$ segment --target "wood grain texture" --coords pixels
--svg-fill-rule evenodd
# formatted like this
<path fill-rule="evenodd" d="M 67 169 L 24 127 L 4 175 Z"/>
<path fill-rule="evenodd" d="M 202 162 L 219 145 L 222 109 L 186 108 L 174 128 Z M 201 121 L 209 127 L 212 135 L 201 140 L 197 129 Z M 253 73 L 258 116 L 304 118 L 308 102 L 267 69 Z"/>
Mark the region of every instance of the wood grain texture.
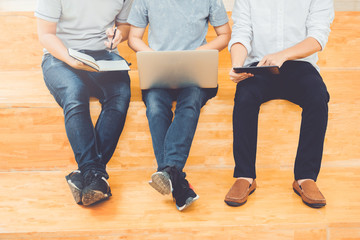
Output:
<path fill-rule="evenodd" d="M 108 166 L 113 196 L 110 200 L 88 208 L 76 205 L 72 198 L 64 177 L 77 166 L 65 133 L 63 114 L 43 83 L 40 66 L 42 51 L 36 35 L 36 22 L 32 12 L 0 12 L 0 200 L 0 239 L 157 239 L 287 239 L 303 240 L 334 239 L 360 239 L 360 193 L 358 183 L 360 179 L 360 121 L 359 117 L 360 107 L 360 33 L 358 29 L 360 22 L 360 12 L 337 12 L 327 47 L 320 55 L 322 74 L 331 96 L 329 107 L 329 121 L 324 150 L 323 162 L 318 184 L 327 200 L 327 207 L 320 209 L 312 209 L 305 206 L 291 188 L 293 167 L 299 133 L 301 109 L 297 106 L 281 99 L 263 104 L 260 111 L 257 162 L 258 188 L 245 205 L 239 208 L 229 208 L 222 200 L 233 182 L 232 171 L 234 165 L 232 154 L 232 112 L 235 84 L 229 80 L 230 56 L 227 50 L 220 52 L 219 92 L 202 110 L 196 134 L 185 170 L 200 199 L 183 213 L 178 212 L 170 197 L 161 196 L 148 186 L 147 182 L 156 167 L 144 106 L 141 100 L 135 55 L 124 42 L 119 48 L 121 54 L 133 64 L 130 72 L 132 97 L 127 120 L 116 151 Z M 94 123 L 102 107 L 96 99 L 92 99 L 90 106 Z M 215 33 L 210 26 L 208 41 L 215 37 Z"/>
<path fill-rule="evenodd" d="M 39 69 L 41 64 L 42 48 L 37 38 L 36 19 L 31 12 L 0 12 L 0 45 L 5 47 L 0 48 L 0 71 Z M 320 67 L 342 68 L 355 67 L 360 67 L 360 58 L 353 58 L 360 55 L 360 31 L 358 27 L 360 24 L 360 12 L 336 12 L 335 19 L 331 27 L 332 29 L 327 46 L 320 54 L 320 59 L 319 63 Z M 134 52 L 127 46 L 127 42 L 124 42 L 119 45 L 119 53 L 132 64 L 131 69 L 137 69 L 136 57 Z M 230 55 L 226 48 L 220 54 L 219 68 L 231 68 Z M 207 40 L 213 39 L 217 34 L 210 25 Z M 26 22 L 26 28 L 22 27 L 24 22 Z M 231 16 L 230 11 L 227 15 Z M 10 59 L 8 56 L 12 56 Z"/>
<path fill-rule="evenodd" d="M 36 172 L 21 172 L 1 173 L 1 181 L 3 185 L 0 191 L 2 217 L 0 221 L 1 231 L 0 238 L 35 239 L 39 237 L 57 239 L 212 239 L 317 239 L 328 239 L 333 234 L 339 235 L 340 228 L 346 231 L 350 230 L 355 240 L 359 236 L 360 194 L 354 194 L 354 190 L 358 188 L 357 183 L 360 179 L 360 168 L 328 168 L 322 170 L 318 184 L 327 199 L 327 207 L 320 209 L 313 209 L 304 205 L 301 200 L 292 190 L 291 185 L 293 177 L 290 170 L 266 169 L 258 171 L 258 188 L 245 205 L 238 208 L 228 207 L 222 200 L 233 182 L 231 169 L 205 169 L 187 170 L 188 178 L 201 198 L 183 213 L 177 211 L 170 197 L 160 195 L 147 184 L 152 171 L 110 171 L 110 183 L 113 194 L 110 200 L 91 207 L 84 207 L 76 205 L 73 200 L 64 178 L 66 171 Z M 341 188 L 341 193 L 334 191 Z M 350 223 L 347 227 L 342 223 Z"/>
<path fill-rule="evenodd" d="M 23 71 L 15 74 L 5 73 L 10 75 L 6 89 L 0 89 L 0 140 L 0 170 L 44 170 L 57 169 L 69 166 L 75 167 L 75 163 L 71 149 L 66 136 L 62 111 L 57 105 L 40 79 L 40 72 L 36 73 L 38 77 L 32 78 L 22 78 Z M 324 150 L 324 165 L 338 165 L 342 164 L 360 166 L 360 154 L 357 150 L 360 146 L 360 120 L 358 116 L 360 109 L 360 97 L 359 93 L 360 85 L 360 71 L 323 71 L 323 75 L 332 99 L 329 104 L 329 121 Z M 235 84 L 228 79 L 227 70 L 219 70 L 219 91 L 218 96 L 208 102 L 202 110 L 189 158 L 188 165 L 196 167 L 207 166 L 233 166 L 232 149 L 232 113 Z M 258 158 L 257 163 L 259 167 L 291 167 L 295 158 L 301 119 L 301 108 L 284 100 L 275 100 L 262 105 L 260 112 L 259 123 Z M 140 99 L 140 95 L 135 74 L 133 78 L 134 85 L 132 91 L 139 91 L 137 96 L 133 97 L 124 129 L 114 156 L 108 165 L 113 168 L 154 167 L 154 158 L 144 105 Z M 91 111 L 94 124 L 100 111 L 100 104 L 94 99 L 91 103 Z"/>

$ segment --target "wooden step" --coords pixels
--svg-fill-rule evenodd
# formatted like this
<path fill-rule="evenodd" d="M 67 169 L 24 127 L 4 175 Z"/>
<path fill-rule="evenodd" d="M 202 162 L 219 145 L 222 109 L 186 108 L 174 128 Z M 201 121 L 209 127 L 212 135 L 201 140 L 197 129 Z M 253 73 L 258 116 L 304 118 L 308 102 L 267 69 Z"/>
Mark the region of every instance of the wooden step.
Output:
<path fill-rule="evenodd" d="M 291 168 L 277 169 L 258 169 L 258 187 L 246 204 L 238 208 L 228 207 L 222 200 L 233 182 L 232 169 L 197 169 L 187 168 L 188 178 L 201 198 L 184 212 L 178 212 L 170 197 L 160 195 L 147 184 L 153 170 L 110 171 L 110 183 L 113 195 L 109 200 L 91 207 L 75 205 L 64 177 L 68 171 L 20 172 L 0 173 L 2 185 L 0 190 L 2 221 L 0 220 L 1 230 L 0 239 L 150 239 L 300 239 L 308 240 L 329 239 L 360 239 L 360 215 L 358 183 L 360 179 L 360 167 L 352 168 L 342 167 L 338 168 L 323 168 L 318 181 L 318 185 L 327 200 L 327 206 L 318 210 L 306 207 L 292 189 L 293 176 Z"/>
<path fill-rule="evenodd" d="M 29 70 L 25 71 L 0 71 L 2 86 L 0 89 L 0 108 L 35 108 L 54 107 L 58 107 L 58 105 L 44 83 L 42 72 L 41 70 Z M 136 70 L 128 72 L 131 79 L 131 101 L 141 101 L 141 91 L 139 87 L 138 72 Z M 91 106 L 100 106 L 94 98 Z"/>
<path fill-rule="evenodd" d="M 26 85 L 26 79 L 18 79 L 25 84 L 23 89 L 16 88 L 18 81 L 9 81 L 14 87 L 9 86 L 1 95 L 6 101 L 1 103 L 0 114 L 0 159 L 0 171 L 19 170 L 36 170 L 63 169 L 70 166 L 74 169 L 75 163 L 72 152 L 65 133 L 62 110 L 56 104 L 50 95 L 41 82 L 34 84 L 34 94 L 30 94 L 31 84 Z M 337 164 L 343 161 L 349 161 L 353 164 L 359 165 L 360 154 L 358 150 L 360 139 L 360 121 L 358 117 L 360 98 L 358 91 L 360 87 L 360 71 L 327 71 L 323 73 L 331 96 L 329 107 L 329 123 L 325 141 L 324 156 L 324 163 Z M 223 71 L 218 96 L 208 102 L 202 111 L 188 162 L 189 166 L 223 166 L 227 167 L 233 165 L 232 150 L 232 113 L 235 85 L 230 80 L 225 80 L 227 72 Z M 295 157 L 298 140 L 301 116 L 301 109 L 297 106 L 281 99 L 262 104 L 259 121 L 258 162 L 260 166 L 279 167 L 292 165 Z M 148 167 L 155 166 L 155 163 L 144 105 L 140 100 L 131 102 L 125 127 L 114 156 L 108 166 L 118 169 L 137 167 L 144 165 Z M 99 104 L 94 101 L 90 103 L 92 115 L 95 122 L 100 110 Z M 38 107 L 34 96 L 39 96 L 46 101 L 41 100 Z M 17 104 L 10 104 L 13 100 Z M 17 102 L 18 97 L 21 101 Z"/>
<path fill-rule="evenodd" d="M 228 78 L 231 57 L 226 49 L 220 53 L 219 92 L 203 109 L 186 168 L 188 178 L 200 196 L 199 200 L 183 213 L 177 211 L 170 197 L 161 196 L 149 187 L 147 183 L 156 166 L 138 80 L 135 54 L 123 42 L 119 47 L 121 55 L 132 62 L 131 85 L 132 98 L 126 124 L 115 153 L 108 166 L 113 196 L 110 200 L 91 207 L 83 207 L 75 204 L 64 178 L 76 165 L 65 132 L 62 112 L 44 85 L 40 68 L 42 49 L 37 39 L 36 20 L 32 12 L 0 12 L 0 183 L 1 214 L 0 227 L 0 239 L 157 239 L 294 239 L 298 240 L 327 239 L 360 239 L 360 196 L 357 185 L 360 179 L 360 154 L 358 150 L 360 141 L 359 117 L 360 107 L 360 67 L 360 51 L 359 12 L 337 12 L 327 47 L 320 55 L 319 65 L 331 96 L 329 107 L 329 123 L 325 143 L 323 162 L 318 184 L 327 199 L 327 206 L 319 210 L 306 207 L 290 187 L 294 177 L 292 172 L 299 132 L 301 108 L 280 99 L 266 103 L 261 108 L 259 122 L 259 135 L 257 160 L 258 188 L 246 205 L 239 208 L 229 208 L 222 200 L 233 182 L 232 171 L 234 165 L 232 154 L 232 111 L 235 86 Z M 91 111 L 94 121 L 100 111 L 100 104 L 91 100 Z M 216 36 L 211 27 L 207 37 L 209 41 Z"/>
<path fill-rule="evenodd" d="M 37 38 L 36 19 L 33 15 L 33 12 L 0 12 L 0 43 L 0 71 L 19 70 L 28 70 L 40 68 L 42 53 L 42 48 Z M 331 27 L 332 31 L 329 38 L 329 42 L 323 52 L 320 53 L 319 66 L 324 67 L 340 68 L 338 67 L 357 68 L 360 66 L 360 59 L 352 56 L 360 56 L 360 30 L 358 27 L 360 24 L 360 12 L 336 12 L 335 20 Z M 133 69 L 137 69 L 136 57 L 134 52 L 127 46 L 127 41 L 119 45 L 120 54 L 131 63 Z M 231 68 L 229 52 L 225 49 L 220 53 L 219 68 Z M 208 41 L 212 39 L 216 36 L 215 32 L 211 26 L 207 36 Z M 229 11 L 228 16 L 232 15 Z M 26 27 L 23 26 L 26 22 Z"/>
<path fill-rule="evenodd" d="M 40 70 L 30 70 L 26 71 L 0 71 L 1 78 L 0 99 L 0 108 L 39 108 L 56 107 L 58 106 L 46 87 Z M 360 69 L 334 68 L 325 68 L 320 72 L 327 86 L 331 96 L 331 103 L 341 103 L 339 102 L 352 103 L 352 99 L 359 100 L 358 94 L 359 85 Z M 229 79 L 229 69 L 219 69 L 218 74 L 219 91 L 215 99 L 229 101 L 233 102 L 234 94 L 237 86 Z M 129 72 L 131 83 L 131 101 L 141 101 L 141 91 L 139 85 L 138 70 L 133 70 Z M 91 102 L 93 107 L 100 106 L 95 98 Z"/>

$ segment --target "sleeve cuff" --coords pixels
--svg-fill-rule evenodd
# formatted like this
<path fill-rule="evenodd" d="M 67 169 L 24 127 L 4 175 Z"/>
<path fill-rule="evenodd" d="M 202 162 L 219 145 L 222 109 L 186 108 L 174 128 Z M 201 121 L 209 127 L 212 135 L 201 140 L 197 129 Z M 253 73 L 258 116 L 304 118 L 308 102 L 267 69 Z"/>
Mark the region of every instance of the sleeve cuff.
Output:
<path fill-rule="evenodd" d="M 248 42 L 247 44 L 246 42 L 239 39 L 231 39 L 228 45 L 228 49 L 230 53 L 230 51 L 232 46 L 233 45 L 237 43 L 241 43 L 246 49 L 248 54 L 249 54 L 251 50 L 251 46 Z"/>
<path fill-rule="evenodd" d="M 128 23 L 136 27 L 142 28 L 146 28 L 147 26 L 147 24 L 142 23 L 135 21 L 134 21 L 130 19 L 128 19 L 127 22 Z"/>
<path fill-rule="evenodd" d="M 34 16 L 38 18 L 42 19 L 46 21 L 52 22 L 56 22 L 55 23 L 59 21 L 59 19 L 57 18 L 45 15 L 37 11 L 35 11 Z"/>
<path fill-rule="evenodd" d="M 323 49 L 324 49 L 327 42 L 327 40 L 323 40 L 325 39 L 321 36 L 317 34 L 313 34 L 309 33 L 307 37 L 311 37 L 318 41 L 318 43 L 319 43 L 321 47 L 321 51 L 323 51 Z"/>
<path fill-rule="evenodd" d="M 116 19 L 116 22 L 121 23 L 128 23 L 127 19 Z"/>
<path fill-rule="evenodd" d="M 210 24 L 214 27 L 222 26 L 223 25 L 229 22 L 229 20 L 227 17 L 220 20 L 215 21 L 217 22 L 210 22 Z"/>

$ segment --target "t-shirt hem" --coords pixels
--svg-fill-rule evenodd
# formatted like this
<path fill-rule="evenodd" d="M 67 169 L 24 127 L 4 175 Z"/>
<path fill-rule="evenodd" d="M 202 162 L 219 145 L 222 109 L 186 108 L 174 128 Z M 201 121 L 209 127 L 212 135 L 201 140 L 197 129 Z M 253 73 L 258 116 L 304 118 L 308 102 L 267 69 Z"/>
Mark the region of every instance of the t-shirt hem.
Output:
<path fill-rule="evenodd" d="M 130 20 L 129 22 L 129 20 L 126 22 L 136 27 L 145 28 L 146 28 L 147 24 L 146 25 L 142 23 L 137 22 Z"/>
<path fill-rule="evenodd" d="M 37 11 L 34 13 L 34 16 L 47 21 L 54 22 L 58 22 L 59 20 L 59 18 L 55 18 L 50 16 L 45 15 Z"/>
<path fill-rule="evenodd" d="M 127 20 L 128 19 L 116 19 L 116 22 L 121 23 L 128 23 Z"/>
<path fill-rule="evenodd" d="M 221 26 L 229 22 L 229 19 L 228 18 L 224 18 L 226 19 L 222 19 L 221 21 L 216 21 L 216 23 L 214 23 L 210 22 L 211 25 L 215 27 Z"/>

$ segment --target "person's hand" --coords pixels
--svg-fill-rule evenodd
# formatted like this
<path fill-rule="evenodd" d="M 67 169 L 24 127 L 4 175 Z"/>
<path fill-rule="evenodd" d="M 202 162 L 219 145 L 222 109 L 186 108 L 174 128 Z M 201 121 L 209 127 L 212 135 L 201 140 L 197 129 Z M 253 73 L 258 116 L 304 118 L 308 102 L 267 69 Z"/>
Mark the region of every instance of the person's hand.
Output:
<path fill-rule="evenodd" d="M 108 28 L 106 31 L 106 33 L 108 40 L 103 42 L 108 49 L 112 50 L 118 47 L 116 46 L 121 43 L 122 37 L 121 31 L 118 27 L 116 30 L 115 36 L 114 37 L 115 27 L 111 27 L 113 28 Z M 111 44 L 112 42 L 112 46 Z"/>
<path fill-rule="evenodd" d="M 244 80 L 250 77 L 253 77 L 254 75 L 250 73 L 236 73 L 232 67 L 229 73 L 230 79 L 231 80 L 235 83 L 239 83 L 239 82 Z"/>
<path fill-rule="evenodd" d="M 259 62 L 257 66 L 277 66 L 280 68 L 287 59 L 287 57 L 282 52 L 278 52 L 278 53 L 271 54 L 264 56 L 262 60 Z"/>
<path fill-rule="evenodd" d="M 71 57 L 70 62 L 68 63 L 71 67 L 75 69 L 87 71 L 92 72 L 98 72 L 97 70 L 79 61 L 78 60 Z"/>

